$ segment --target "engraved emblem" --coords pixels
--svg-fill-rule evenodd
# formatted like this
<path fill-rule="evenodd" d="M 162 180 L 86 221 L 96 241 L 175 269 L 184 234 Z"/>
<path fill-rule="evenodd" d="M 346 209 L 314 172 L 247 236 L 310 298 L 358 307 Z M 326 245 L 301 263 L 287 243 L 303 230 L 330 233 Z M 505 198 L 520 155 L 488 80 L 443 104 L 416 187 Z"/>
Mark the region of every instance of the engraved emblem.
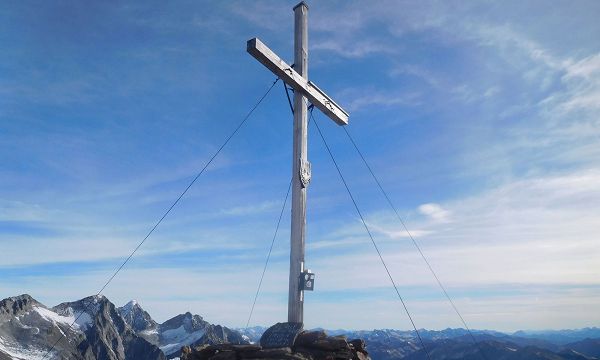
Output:
<path fill-rule="evenodd" d="M 302 159 L 300 159 L 300 179 L 303 187 L 306 188 L 310 182 L 311 178 L 311 165 L 309 161 Z"/>

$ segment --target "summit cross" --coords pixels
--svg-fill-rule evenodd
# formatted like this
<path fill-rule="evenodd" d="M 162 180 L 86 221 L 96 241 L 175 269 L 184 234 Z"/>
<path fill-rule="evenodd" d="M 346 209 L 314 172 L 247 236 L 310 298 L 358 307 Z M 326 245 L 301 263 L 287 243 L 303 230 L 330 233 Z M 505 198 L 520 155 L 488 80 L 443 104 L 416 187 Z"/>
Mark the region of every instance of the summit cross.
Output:
<path fill-rule="evenodd" d="M 247 52 L 275 74 L 294 90 L 294 138 L 293 142 L 291 240 L 288 309 L 288 322 L 303 323 L 304 290 L 312 290 L 314 283 L 314 275 L 304 268 L 306 224 L 306 203 L 307 189 L 311 176 L 311 168 L 307 155 L 307 100 L 339 125 L 347 125 L 349 115 L 326 94 L 308 79 L 308 5 L 303 1 L 293 8 L 295 16 L 294 37 L 294 65 L 290 66 L 258 39 L 254 38 L 247 42 Z"/>

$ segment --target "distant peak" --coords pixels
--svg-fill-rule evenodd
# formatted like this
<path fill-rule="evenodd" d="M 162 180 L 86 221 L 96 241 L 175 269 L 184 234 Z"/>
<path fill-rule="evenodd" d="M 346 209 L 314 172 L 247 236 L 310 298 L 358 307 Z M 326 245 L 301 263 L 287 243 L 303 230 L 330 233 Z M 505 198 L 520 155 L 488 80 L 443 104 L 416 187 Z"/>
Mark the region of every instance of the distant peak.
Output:
<path fill-rule="evenodd" d="M 33 298 L 28 294 L 23 294 L 21 295 L 8 298 L 12 300 L 14 301 L 23 300 L 36 300 Z"/>
<path fill-rule="evenodd" d="M 29 310 L 33 306 L 44 306 L 27 294 L 21 295 L 7 298 L 0 301 L 0 314 L 9 314 L 16 315 L 21 312 Z"/>
<path fill-rule="evenodd" d="M 129 309 L 140 305 L 139 304 L 136 299 L 132 300 L 131 300 L 122 307 L 125 308 Z"/>
<path fill-rule="evenodd" d="M 145 313 L 145 311 L 136 300 L 132 300 L 128 302 L 122 307 L 118 309 L 120 311 L 122 315 L 133 316 L 133 314 L 141 313 Z"/>
<path fill-rule="evenodd" d="M 84 298 L 79 301 L 90 301 L 97 302 L 101 301 L 106 300 L 106 297 L 104 295 L 100 294 L 94 294 L 96 295 L 91 295 Z"/>
<path fill-rule="evenodd" d="M 141 331 L 153 329 L 156 329 L 158 325 L 144 309 L 140 305 L 137 300 L 131 300 L 122 307 L 117 309 L 119 313 L 123 318 L 128 325 L 132 327 L 136 331 Z"/>

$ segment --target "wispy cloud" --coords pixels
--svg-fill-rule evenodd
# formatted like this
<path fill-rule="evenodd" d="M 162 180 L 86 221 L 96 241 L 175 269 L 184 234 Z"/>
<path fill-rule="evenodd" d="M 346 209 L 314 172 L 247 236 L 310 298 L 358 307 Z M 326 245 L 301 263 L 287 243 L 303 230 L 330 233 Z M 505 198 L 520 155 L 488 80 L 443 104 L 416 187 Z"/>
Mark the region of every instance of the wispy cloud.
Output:
<path fill-rule="evenodd" d="M 431 261 L 449 283 L 463 285 L 472 284 L 534 283 L 543 284 L 573 283 L 592 285 L 597 284 L 596 276 L 600 271 L 595 259 L 600 255 L 595 247 L 594 234 L 600 229 L 593 215 L 599 211 L 600 193 L 596 185 L 600 179 L 600 173 L 594 171 L 516 181 L 478 195 L 444 204 L 429 204 L 419 207 L 418 211 L 426 213 L 426 217 L 412 223 L 408 222 L 409 229 L 426 229 L 417 235 Z M 385 256 L 389 261 L 394 272 L 410 284 L 427 284 L 430 277 L 411 243 L 400 237 L 401 241 L 385 242 Z M 346 236 L 348 243 L 366 250 L 320 260 L 319 264 L 326 267 L 338 276 L 346 277 L 326 264 L 352 263 L 359 269 L 364 268 L 365 283 L 381 286 L 385 285 L 385 277 L 376 280 L 378 273 L 367 270 L 378 262 L 376 254 L 368 250 L 370 245 L 363 228 L 357 227 Z M 397 220 L 390 216 L 388 226 L 399 227 Z M 453 222 L 447 223 L 449 214 Z M 421 274 L 416 277 L 405 274 Z"/>
<path fill-rule="evenodd" d="M 450 212 L 438 204 L 433 203 L 421 204 L 418 209 L 420 213 L 421 213 L 429 217 L 433 220 L 437 222 L 450 222 Z"/>
<path fill-rule="evenodd" d="M 435 88 L 442 88 L 442 82 L 439 75 L 434 75 L 430 70 L 418 65 L 414 64 L 399 64 L 389 72 L 391 76 L 406 75 L 411 75 L 417 77 L 421 79 L 431 86 Z"/>
<path fill-rule="evenodd" d="M 0 221 L 36 221 L 45 220 L 49 211 L 38 204 L 32 204 L 22 201 L 8 200 L 0 199 Z"/>
<path fill-rule="evenodd" d="M 231 4 L 230 9 L 235 16 L 242 18 L 249 22 L 255 26 L 273 31 L 278 31 L 284 28 L 290 28 L 290 24 L 285 17 L 279 16 L 273 16 L 276 14 L 292 14 L 289 5 L 282 2 L 264 1 L 257 1 L 252 4 L 251 11 L 247 3 L 242 1 Z"/>
<path fill-rule="evenodd" d="M 261 202 L 261 203 L 242 206 L 238 206 L 231 208 L 221 210 L 220 213 L 225 215 L 232 216 L 237 216 L 254 215 L 266 212 L 275 209 L 277 205 L 281 205 L 274 201 Z"/>
<path fill-rule="evenodd" d="M 351 98 L 352 99 L 345 102 L 349 104 L 347 108 L 351 111 L 357 111 L 361 109 L 365 109 L 375 107 L 411 106 L 415 106 L 422 104 L 421 93 L 417 92 L 395 93 L 397 92 L 392 93 L 373 90 L 375 91 L 347 91 L 347 95 L 341 95 L 347 98 Z M 355 93 L 352 95 L 349 93 Z"/>
<path fill-rule="evenodd" d="M 371 41 L 355 41 L 350 44 L 342 43 L 332 39 L 324 40 L 318 40 L 310 46 L 312 50 L 323 50 L 330 51 L 347 58 L 361 58 L 368 55 L 385 53 L 392 54 L 396 52 L 394 48 L 382 43 L 378 43 Z"/>
<path fill-rule="evenodd" d="M 566 112 L 596 111 L 600 106 L 600 53 L 598 53 L 576 61 L 569 61 L 564 68 L 565 74 L 562 78 L 563 83 L 567 86 L 567 93 L 562 96 L 563 100 L 558 102 L 558 108 Z"/>

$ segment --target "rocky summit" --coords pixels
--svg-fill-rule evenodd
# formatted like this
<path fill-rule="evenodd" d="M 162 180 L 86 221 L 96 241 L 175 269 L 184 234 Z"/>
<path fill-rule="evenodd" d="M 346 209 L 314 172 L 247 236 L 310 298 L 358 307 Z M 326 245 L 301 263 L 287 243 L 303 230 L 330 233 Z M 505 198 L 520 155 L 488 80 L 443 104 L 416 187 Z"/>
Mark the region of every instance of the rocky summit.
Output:
<path fill-rule="evenodd" d="M 368 354 L 365 342 L 359 339 L 348 341 L 345 336 L 328 336 L 324 331 L 304 331 L 299 334 L 291 347 L 269 348 L 264 348 L 259 345 L 233 345 L 227 344 L 198 346 L 194 348 L 187 346 L 182 349 L 181 360 L 225 360 L 248 359 L 279 359 L 302 360 L 364 360 L 371 359 Z"/>

